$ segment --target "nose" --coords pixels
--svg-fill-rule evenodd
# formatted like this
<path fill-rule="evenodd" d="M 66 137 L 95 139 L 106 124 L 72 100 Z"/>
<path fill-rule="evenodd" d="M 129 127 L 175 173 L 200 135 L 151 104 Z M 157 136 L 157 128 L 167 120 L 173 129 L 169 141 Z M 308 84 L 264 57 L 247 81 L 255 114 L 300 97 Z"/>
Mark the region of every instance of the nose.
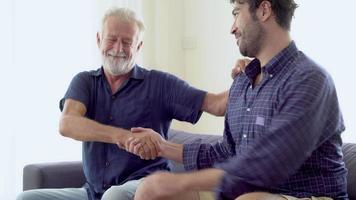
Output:
<path fill-rule="evenodd" d="M 230 32 L 231 34 L 235 34 L 237 30 L 237 26 L 236 23 L 237 25 L 236 21 L 236 17 L 232 25 Z"/>
<path fill-rule="evenodd" d="M 115 42 L 112 49 L 117 53 L 122 52 L 122 44 L 119 40 Z"/>

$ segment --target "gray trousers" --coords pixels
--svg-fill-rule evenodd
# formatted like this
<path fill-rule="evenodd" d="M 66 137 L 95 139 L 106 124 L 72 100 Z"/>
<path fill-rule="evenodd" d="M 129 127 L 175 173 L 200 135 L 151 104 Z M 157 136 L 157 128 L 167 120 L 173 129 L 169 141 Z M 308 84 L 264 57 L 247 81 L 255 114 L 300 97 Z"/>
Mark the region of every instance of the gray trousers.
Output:
<path fill-rule="evenodd" d="M 38 189 L 25 191 L 18 195 L 16 200 L 88 200 L 87 193 L 84 188 L 66 188 L 62 189 Z M 113 186 L 108 189 L 103 195 L 102 200 L 133 200 L 135 192 L 139 184 L 143 179 L 135 180 L 129 181 L 121 185 Z"/>

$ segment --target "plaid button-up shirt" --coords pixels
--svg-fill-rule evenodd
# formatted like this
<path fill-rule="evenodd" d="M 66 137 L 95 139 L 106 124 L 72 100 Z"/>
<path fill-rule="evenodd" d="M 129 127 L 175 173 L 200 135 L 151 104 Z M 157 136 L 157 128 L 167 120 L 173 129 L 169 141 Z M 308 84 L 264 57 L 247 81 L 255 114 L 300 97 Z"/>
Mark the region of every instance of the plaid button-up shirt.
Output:
<path fill-rule="evenodd" d="M 341 147 L 342 143 L 340 135 L 344 128 L 343 120 L 339 107 L 335 89 L 331 76 L 296 48 L 293 42 L 277 55 L 262 68 L 259 61 L 255 58 L 247 67 L 245 73 L 239 75 L 231 86 L 227 112 L 225 118 L 225 127 L 223 140 L 215 144 L 204 144 L 199 141 L 184 145 L 183 157 L 185 168 L 189 170 L 206 168 L 214 166 L 223 169 L 226 173 L 216 191 L 218 199 L 232 199 L 242 194 L 255 191 L 263 191 L 300 197 L 319 196 L 327 196 L 336 199 L 347 199 L 346 184 L 346 177 L 347 171 L 343 162 Z M 258 85 L 253 86 L 254 81 L 259 73 L 263 73 L 263 79 Z"/>

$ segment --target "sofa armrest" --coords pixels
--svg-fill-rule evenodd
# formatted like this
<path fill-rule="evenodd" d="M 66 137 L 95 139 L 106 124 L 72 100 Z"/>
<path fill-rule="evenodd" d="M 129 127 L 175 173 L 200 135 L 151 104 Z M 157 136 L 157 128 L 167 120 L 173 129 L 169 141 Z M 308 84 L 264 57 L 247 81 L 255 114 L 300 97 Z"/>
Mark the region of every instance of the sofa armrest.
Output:
<path fill-rule="evenodd" d="M 71 187 L 78 188 L 83 186 L 85 182 L 85 178 L 83 172 L 82 163 L 79 161 L 75 161 L 71 162 L 64 162 L 48 163 L 34 164 L 26 165 L 23 170 L 23 190 L 37 189 L 42 188 L 62 188 Z"/>
<path fill-rule="evenodd" d="M 342 149 L 343 151 L 345 164 L 348 170 L 347 182 L 348 186 L 348 191 L 349 199 L 352 200 L 356 200 L 356 155 L 356 144 L 354 143 L 344 143 Z"/>

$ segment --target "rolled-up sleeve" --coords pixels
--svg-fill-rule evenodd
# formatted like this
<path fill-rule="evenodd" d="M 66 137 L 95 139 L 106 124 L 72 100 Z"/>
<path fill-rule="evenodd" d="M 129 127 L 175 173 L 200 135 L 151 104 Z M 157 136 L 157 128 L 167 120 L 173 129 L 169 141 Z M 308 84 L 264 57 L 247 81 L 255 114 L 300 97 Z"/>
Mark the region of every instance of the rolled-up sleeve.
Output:
<path fill-rule="evenodd" d="M 79 101 L 85 105 L 87 107 L 88 107 L 90 100 L 90 92 L 92 87 L 90 83 L 90 76 L 88 72 L 82 72 L 78 74 L 72 79 L 72 80 L 66 92 L 64 97 L 60 100 L 59 105 L 60 110 L 62 111 L 64 106 L 64 103 L 66 99 L 73 99 Z"/>

